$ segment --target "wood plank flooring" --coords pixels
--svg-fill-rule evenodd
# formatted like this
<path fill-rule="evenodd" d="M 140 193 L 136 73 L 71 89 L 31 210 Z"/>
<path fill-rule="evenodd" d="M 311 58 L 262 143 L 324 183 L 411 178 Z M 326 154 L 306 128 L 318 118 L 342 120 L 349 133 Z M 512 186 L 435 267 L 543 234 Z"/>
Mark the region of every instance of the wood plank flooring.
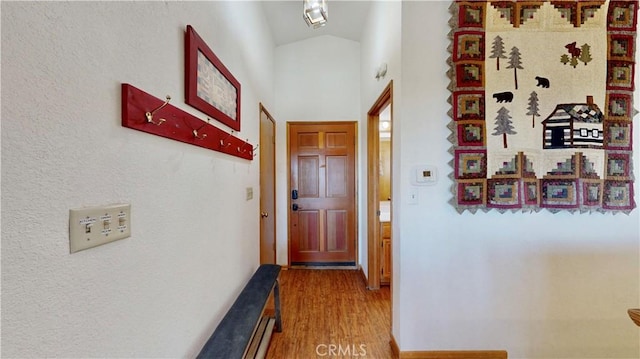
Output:
<path fill-rule="evenodd" d="M 283 331 L 279 333 L 273 332 L 266 359 L 313 358 L 374 358 L 378 359 L 393 358 L 390 343 L 390 287 L 383 287 L 379 290 L 373 291 L 367 290 L 361 275 L 357 270 L 328 270 L 291 269 L 280 272 L 280 289 Z"/>

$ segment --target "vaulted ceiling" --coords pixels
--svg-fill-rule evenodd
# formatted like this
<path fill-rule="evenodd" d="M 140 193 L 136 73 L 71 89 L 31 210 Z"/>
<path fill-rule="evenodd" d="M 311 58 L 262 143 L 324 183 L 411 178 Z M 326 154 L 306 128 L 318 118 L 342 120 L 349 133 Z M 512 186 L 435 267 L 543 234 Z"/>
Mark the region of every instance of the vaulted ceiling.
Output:
<path fill-rule="evenodd" d="M 330 35 L 360 42 L 363 28 L 370 8 L 371 1 L 353 1 L 327 0 L 328 8 L 328 20 L 326 26 L 317 29 L 309 28 L 302 17 L 303 5 L 303 0 L 280 0 L 276 1 L 263 1 L 262 5 L 268 18 L 268 22 L 272 32 L 276 46 L 280 46 L 318 36 Z"/>

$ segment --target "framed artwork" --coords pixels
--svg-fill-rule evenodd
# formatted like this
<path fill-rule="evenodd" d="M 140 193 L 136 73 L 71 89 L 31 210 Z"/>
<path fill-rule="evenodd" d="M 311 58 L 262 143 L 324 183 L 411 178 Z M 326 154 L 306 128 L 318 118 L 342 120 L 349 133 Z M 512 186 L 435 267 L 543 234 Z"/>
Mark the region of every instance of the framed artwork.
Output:
<path fill-rule="evenodd" d="M 191 25 L 187 25 L 185 36 L 185 79 L 186 103 L 199 110 L 216 120 L 235 130 L 240 132 L 241 122 L 240 110 L 241 88 L 240 84 L 198 34 Z"/>
<path fill-rule="evenodd" d="M 634 209 L 633 128 L 636 61 L 636 41 L 638 0 L 538 0 L 514 1 L 492 0 L 456 0 L 451 2 L 449 76 L 450 129 L 451 155 L 452 204 L 459 213 L 466 211 L 535 212 L 542 210 L 580 212 L 629 212 Z"/>

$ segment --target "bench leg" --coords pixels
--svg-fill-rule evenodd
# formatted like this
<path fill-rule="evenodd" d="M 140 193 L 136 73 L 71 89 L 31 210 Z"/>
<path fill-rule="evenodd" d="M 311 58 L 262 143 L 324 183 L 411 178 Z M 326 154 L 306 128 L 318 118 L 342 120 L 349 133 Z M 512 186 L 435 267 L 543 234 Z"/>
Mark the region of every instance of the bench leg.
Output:
<path fill-rule="evenodd" d="M 279 285 L 279 281 L 277 278 L 276 281 L 274 288 L 275 313 L 275 328 L 276 332 L 282 332 L 281 310 L 280 300 Z"/>

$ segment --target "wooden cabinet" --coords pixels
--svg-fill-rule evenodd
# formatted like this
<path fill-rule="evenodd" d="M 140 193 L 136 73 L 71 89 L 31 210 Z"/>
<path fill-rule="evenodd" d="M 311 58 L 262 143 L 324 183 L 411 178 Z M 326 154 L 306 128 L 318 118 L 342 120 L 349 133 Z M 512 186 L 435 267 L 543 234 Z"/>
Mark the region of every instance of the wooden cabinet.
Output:
<path fill-rule="evenodd" d="M 391 141 L 381 139 L 379 143 L 379 201 L 389 201 L 391 198 Z"/>
<path fill-rule="evenodd" d="M 380 222 L 380 241 L 381 245 L 380 258 L 380 265 L 381 269 L 380 284 L 383 285 L 389 285 L 391 278 L 391 222 Z"/>

